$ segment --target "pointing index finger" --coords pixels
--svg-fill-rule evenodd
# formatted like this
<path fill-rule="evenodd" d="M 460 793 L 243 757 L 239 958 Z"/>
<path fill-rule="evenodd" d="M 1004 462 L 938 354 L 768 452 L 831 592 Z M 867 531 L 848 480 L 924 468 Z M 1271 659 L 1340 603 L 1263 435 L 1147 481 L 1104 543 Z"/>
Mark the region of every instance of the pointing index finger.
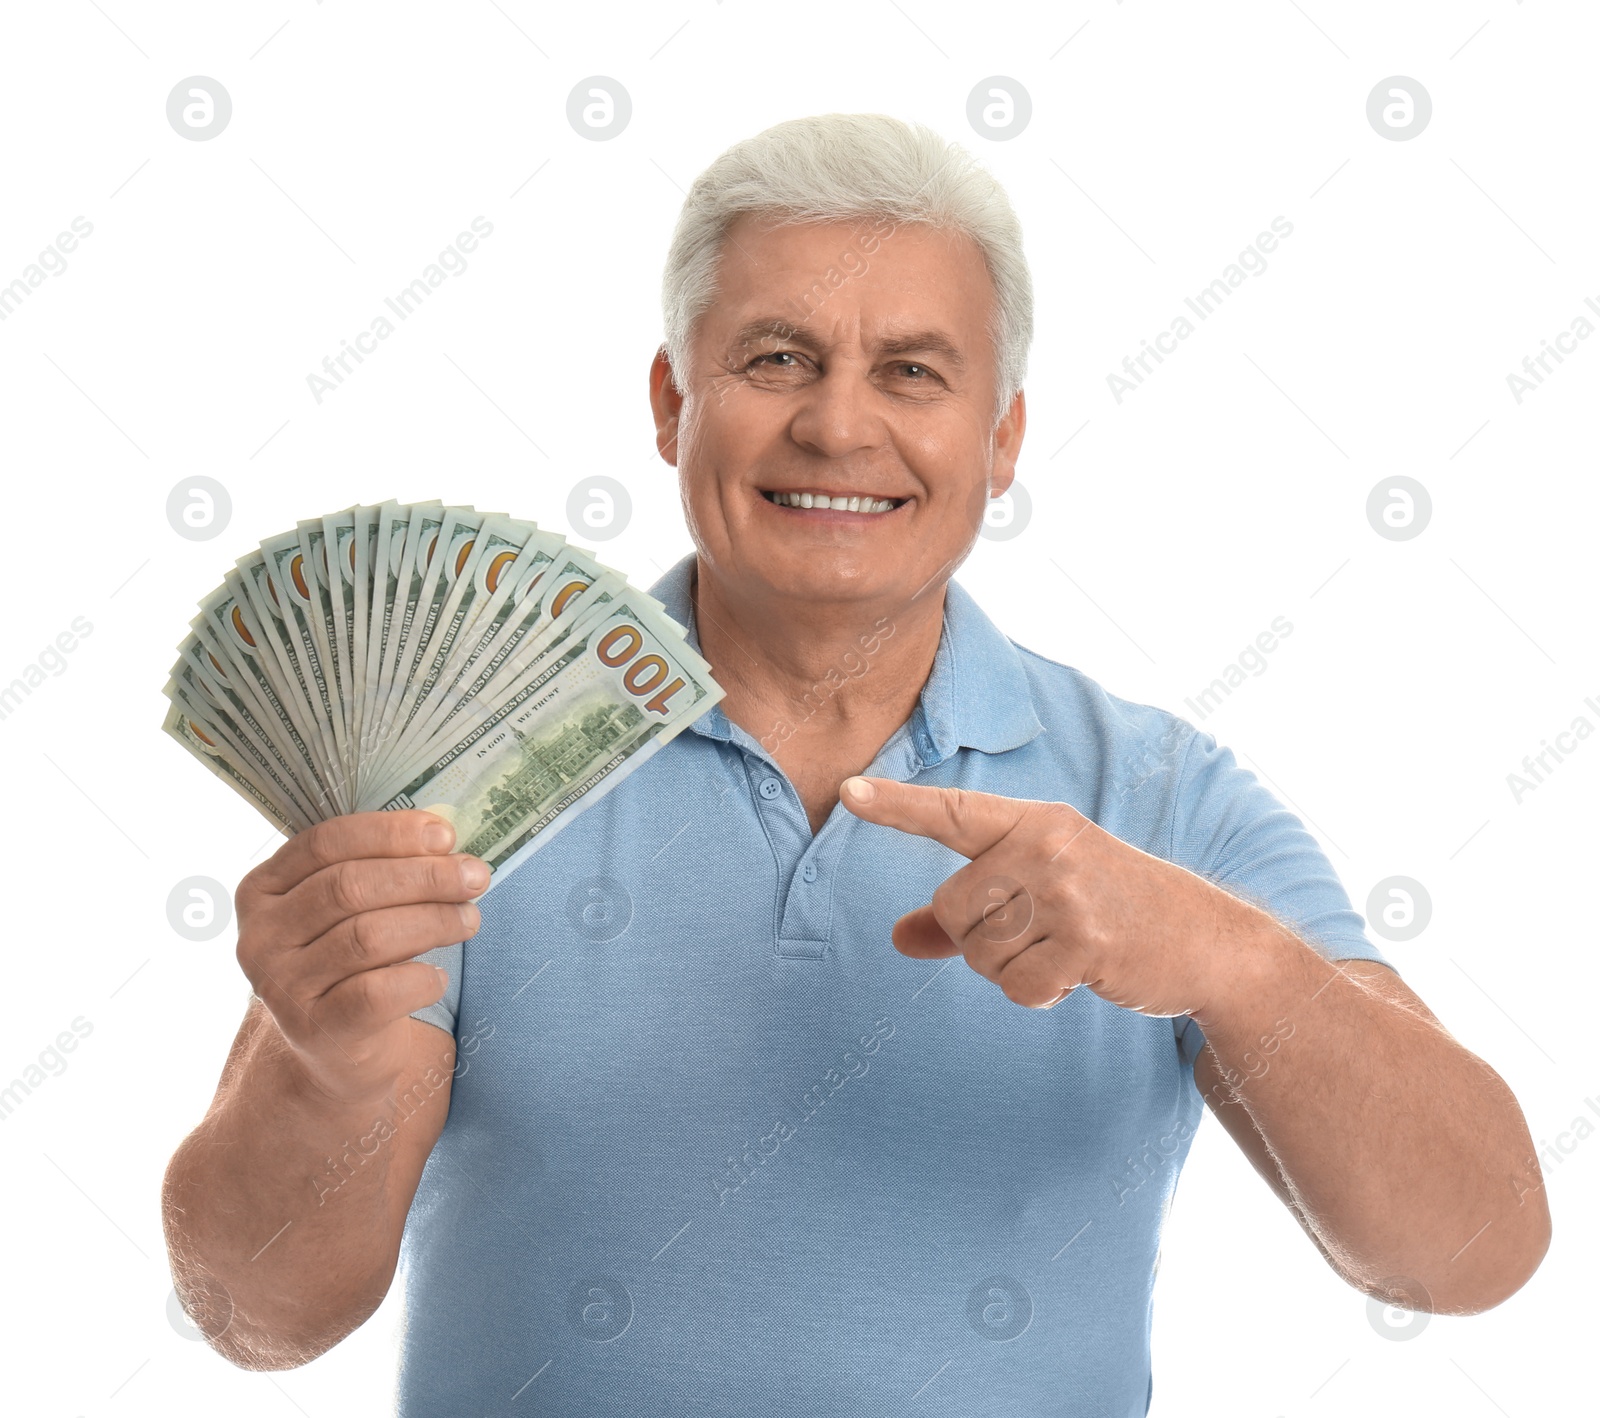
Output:
<path fill-rule="evenodd" d="M 890 779 L 856 775 L 841 783 L 841 800 L 849 810 L 865 820 L 935 840 L 970 859 L 977 858 L 1004 838 L 1022 817 L 1028 806 L 1027 802 L 970 790 L 903 783 Z"/>

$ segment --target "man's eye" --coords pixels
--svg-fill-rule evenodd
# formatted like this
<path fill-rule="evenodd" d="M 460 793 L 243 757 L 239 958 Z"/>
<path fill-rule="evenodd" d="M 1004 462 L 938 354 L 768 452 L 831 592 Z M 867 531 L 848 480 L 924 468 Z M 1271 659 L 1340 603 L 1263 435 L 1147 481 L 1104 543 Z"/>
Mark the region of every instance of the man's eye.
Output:
<path fill-rule="evenodd" d="M 762 354 L 752 359 L 745 369 L 752 369 L 765 363 L 788 359 L 795 362 L 787 365 L 774 363 L 772 367 L 783 369 L 798 368 L 798 356 L 789 351 L 776 351 Z M 931 368 L 916 362 L 900 362 L 895 367 L 902 371 L 911 371 L 912 382 L 927 382 L 938 377 Z"/>

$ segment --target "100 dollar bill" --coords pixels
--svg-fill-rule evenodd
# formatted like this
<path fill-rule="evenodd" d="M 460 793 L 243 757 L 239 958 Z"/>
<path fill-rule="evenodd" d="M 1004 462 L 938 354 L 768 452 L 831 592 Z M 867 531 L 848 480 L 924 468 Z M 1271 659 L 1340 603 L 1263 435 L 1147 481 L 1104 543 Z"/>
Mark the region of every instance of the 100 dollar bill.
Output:
<path fill-rule="evenodd" d="M 491 867 L 491 885 L 576 815 L 571 809 L 582 799 L 602 796 L 724 696 L 711 677 L 709 667 L 670 627 L 671 623 L 643 593 L 624 592 L 608 603 L 589 625 L 577 627 L 513 696 L 484 713 L 463 713 L 457 740 L 380 805 L 384 809 L 423 808 L 451 821 L 457 831 L 457 849 L 481 857 Z"/>

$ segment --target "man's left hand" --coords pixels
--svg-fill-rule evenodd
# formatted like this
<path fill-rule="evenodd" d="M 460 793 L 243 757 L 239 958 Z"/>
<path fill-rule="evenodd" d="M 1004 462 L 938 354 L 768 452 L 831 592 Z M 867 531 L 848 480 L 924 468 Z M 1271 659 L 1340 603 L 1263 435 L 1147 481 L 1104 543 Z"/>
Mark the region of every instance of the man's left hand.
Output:
<path fill-rule="evenodd" d="M 1067 803 L 1016 799 L 955 788 L 931 787 L 857 776 L 841 784 L 841 802 L 863 820 L 930 838 L 971 859 L 937 888 L 930 903 L 898 919 L 890 935 L 897 950 L 918 960 L 964 954 L 968 965 L 1020 1005 L 1048 1009 L 1081 984 L 1112 1003 L 1154 1016 L 1202 1015 L 1221 992 L 1236 943 L 1271 923 L 1270 918 L 1202 878 L 1116 838 Z M 874 791 L 865 801 L 854 794 L 864 784 Z"/>

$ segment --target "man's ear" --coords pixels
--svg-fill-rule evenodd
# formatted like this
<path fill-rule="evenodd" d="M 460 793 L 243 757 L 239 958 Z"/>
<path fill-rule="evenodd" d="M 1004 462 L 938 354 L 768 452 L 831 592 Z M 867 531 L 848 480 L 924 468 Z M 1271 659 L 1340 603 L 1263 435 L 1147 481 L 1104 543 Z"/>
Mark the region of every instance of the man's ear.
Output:
<path fill-rule="evenodd" d="M 995 452 L 990 491 L 994 497 L 1004 494 L 1012 484 L 1026 426 L 1025 392 L 1019 390 L 1006 414 L 1001 420 L 994 433 Z"/>
<path fill-rule="evenodd" d="M 663 345 L 654 355 L 649 376 L 650 401 L 656 425 L 656 441 L 658 449 L 665 462 L 673 466 L 677 466 L 677 442 L 683 397 L 674 386 L 671 367 Z"/>

